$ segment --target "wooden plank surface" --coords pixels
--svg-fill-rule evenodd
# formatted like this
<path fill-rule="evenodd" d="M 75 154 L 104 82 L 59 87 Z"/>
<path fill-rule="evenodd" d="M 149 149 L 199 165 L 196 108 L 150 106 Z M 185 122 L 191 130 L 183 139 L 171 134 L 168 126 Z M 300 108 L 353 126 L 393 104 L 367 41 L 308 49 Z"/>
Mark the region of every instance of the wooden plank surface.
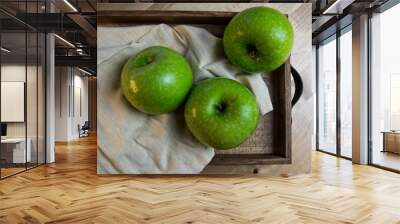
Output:
<path fill-rule="evenodd" d="M 176 224 L 191 223 L 227 223 L 231 224 L 244 223 L 279 223 L 283 224 L 302 223 L 372 223 L 397 224 L 400 220 L 400 175 L 368 166 L 354 165 L 349 161 L 313 151 L 312 174 L 289 177 L 231 176 L 164 176 L 150 177 L 123 175 L 112 175 L 104 176 L 96 174 L 96 139 L 90 136 L 79 141 L 56 145 L 56 163 L 42 166 L 10 178 L 0 181 L 0 223 L 131 223 L 172 223 Z"/>
<path fill-rule="evenodd" d="M 211 21 L 215 24 L 227 24 L 233 16 L 237 14 L 237 12 L 227 12 L 205 11 L 171 11 L 149 10 L 137 10 L 125 11 L 119 10 L 113 11 L 102 11 L 98 12 L 98 24 L 102 25 L 113 24 L 127 24 L 150 23 L 157 23 L 182 24 L 182 21 L 187 24 L 197 24 L 208 23 Z"/>

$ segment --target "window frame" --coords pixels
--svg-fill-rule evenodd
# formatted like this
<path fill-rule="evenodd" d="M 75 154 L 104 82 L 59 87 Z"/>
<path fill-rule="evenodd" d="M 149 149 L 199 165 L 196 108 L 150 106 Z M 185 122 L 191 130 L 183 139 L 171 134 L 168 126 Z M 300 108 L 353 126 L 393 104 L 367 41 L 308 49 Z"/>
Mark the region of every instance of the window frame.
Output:
<path fill-rule="evenodd" d="M 352 31 L 352 22 L 341 29 L 336 31 L 337 32 L 323 40 L 319 42 L 316 46 L 316 69 L 315 73 L 316 75 L 316 151 L 322 152 L 331 155 L 349 160 L 352 160 L 352 158 L 342 155 L 341 150 L 341 106 L 340 108 L 341 102 L 341 66 L 340 62 L 341 58 L 340 51 L 340 37 L 346 33 Z M 319 77 L 319 53 L 318 49 L 322 43 L 327 43 L 335 40 L 336 42 L 336 102 L 336 152 L 334 153 L 325 150 L 320 148 L 319 139 L 319 120 L 320 122 L 319 115 L 319 90 L 320 86 Z"/>
<path fill-rule="evenodd" d="M 373 103 L 372 102 L 373 97 L 372 96 L 373 92 L 372 83 L 372 75 L 373 77 L 372 70 L 373 70 L 372 65 L 373 64 L 372 57 L 373 52 L 372 47 L 373 43 L 372 42 L 373 38 L 372 37 L 372 23 L 373 15 L 383 13 L 386 11 L 399 4 L 400 2 L 399 0 L 388 0 L 388 1 L 376 8 L 372 9 L 368 11 L 368 19 L 367 21 L 368 25 L 367 36 L 368 44 L 367 42 L 368 50 L 367 59 L 367 63 L 368 69 L 367 67 L 368 91 L 368 112 L 367 110 L 368 116 L 368 125 L 367 123 L 368 131 L 367 129 L 368 135 L 368 154 L 367 152 L 368 158 L 368 165 L 379 168 L 385 170 L 397 173 L 400 173 L 400 170 L 381 165 L 373 162 L 373 155 L 374 151 L 373 146 L 373 140 L 372 119 L 373 121 L 372 107 Z"/>

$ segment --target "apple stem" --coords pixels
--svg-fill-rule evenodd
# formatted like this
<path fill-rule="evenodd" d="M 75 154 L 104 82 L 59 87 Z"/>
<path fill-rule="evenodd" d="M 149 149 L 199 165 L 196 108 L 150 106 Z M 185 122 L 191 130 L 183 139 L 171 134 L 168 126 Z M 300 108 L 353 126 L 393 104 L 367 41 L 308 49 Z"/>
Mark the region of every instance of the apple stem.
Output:
<path fill-rule="evenodd" d="M 257 51 L 256 47 L 252 45 L 248 45 L 247 49 L 248 53 L 250 56 L 250 57 L 254 57 L 252 58 L 256 57 L 257 53 Z"/>
<path fill-rule="evenodd" d="M 217 106 L 217 110 L 221 113 L 223 113 L 226 109 L 226 104 L 224 103 L 219 104 Z"/>

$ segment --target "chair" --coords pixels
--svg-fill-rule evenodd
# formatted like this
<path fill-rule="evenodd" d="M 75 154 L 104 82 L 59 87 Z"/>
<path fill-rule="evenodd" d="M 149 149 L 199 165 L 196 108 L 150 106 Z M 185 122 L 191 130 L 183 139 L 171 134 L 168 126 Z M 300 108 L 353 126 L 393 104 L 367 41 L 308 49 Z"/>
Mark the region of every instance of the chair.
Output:
<path fill-rule="evenodd" d="M 84 137 L 85 137 L 89 136 L 89 132 L 90 126 L 89 121 L 85 121 L 85 122 L 81 127 L 78 123 L 78 126 L 79 138 Z"/>

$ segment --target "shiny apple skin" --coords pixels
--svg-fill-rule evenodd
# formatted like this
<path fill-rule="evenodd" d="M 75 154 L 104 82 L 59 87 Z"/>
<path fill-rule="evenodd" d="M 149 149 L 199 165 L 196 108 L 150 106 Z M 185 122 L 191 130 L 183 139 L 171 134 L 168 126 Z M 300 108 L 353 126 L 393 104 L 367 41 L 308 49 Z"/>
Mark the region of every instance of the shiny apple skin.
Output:
<path fill-rule="evenodd" d="M 202 143 L 218 149 L 231 149 L 243 143 L 255 130 L 257 126 L 259 118 L 259 109 L 254 96 L 250 90 L 239 82 L 225 78 L 212 78 L 201 82 L 195 86 L 186 104 L 184 113 L 187 126 L 193 135 Z"/>
<path fill-rule="evenodd" d="M 223 45 L 225 53 L 231 63 L 239 67 L 244 71 L 249 73 L 270 72 L 281 66 L 288 58 L 293 47 L 294 35 L 293 27 L 287 17 L 277 10 L 267 7 L 254 7 L 242 11 L 231 20 L 224 31 L 223 40 Z"/>
<path fill-rule="evenodd" d="M 155 46 L 143 50 L 128 60 L 122 70 L 121 77 L 121 85 L 123 94 L 130 104 L 138 110 L 148 114 L 160 114 L 172 112 L 183 104 L 192 86 L 193 79 L 191 67 L 183 56 L 174 50 L 165 47 Z"/>

